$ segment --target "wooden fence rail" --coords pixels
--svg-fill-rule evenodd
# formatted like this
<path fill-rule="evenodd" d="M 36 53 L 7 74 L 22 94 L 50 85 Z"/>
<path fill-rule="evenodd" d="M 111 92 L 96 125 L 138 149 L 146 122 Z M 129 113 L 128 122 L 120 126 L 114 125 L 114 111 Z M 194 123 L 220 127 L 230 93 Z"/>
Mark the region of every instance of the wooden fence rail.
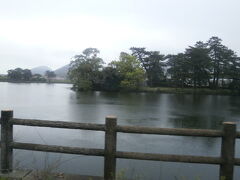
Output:
<path fill-rule="evenodd" d="M 236 123 L 228 122 L 223 123 L 223 130 L 186 129 L 168 128 L 133 127 L 131 126 L 121 126 L 117 125 L 117 118 L 113 116 L 106 117 L 105 124 L 99 124 L 81 123 L 57 121 L 52 121 L 28 119 L 21 119 L 13 118 L 13 111 L 10 110 L 6 111 L 1 111 L 1 173 L 10 173 L 13 169 L 13 149 L 18 149 L 38 151 L 62 153 L 87 155 L 94 156 L 104 156 L 104 180 L 115 180 L 116 174 L 116 158 L 144 160 L 158 161 L 177 162 L 190 163 L 213 164 L 220 165 L 219 180 L 233 180 L 234 165 L 240 166 L 240 158 L 235 158 L 235 144 L 236 138 L 240 138 L 240 132 L 236 132 Z M 117 143 L 117 132 L 126 133 L 151 134 L 163 135 L 186 136 L 213 137 L 222 139 L 221 150 L 221 156 L 219 157 L 191 156 L 187 155 L 155 154 L 151 153 L 125 152 L 117 151 L 116 145 Z M 77 129 L 99 131 L 105 131 L 105 145 L 104 149 L 83 148 L 77 147 L 72 147 L 49 145 L 14 142 L 13 140 L 13 125 L 35 126 L 42 127 L 60 128 Z"/>

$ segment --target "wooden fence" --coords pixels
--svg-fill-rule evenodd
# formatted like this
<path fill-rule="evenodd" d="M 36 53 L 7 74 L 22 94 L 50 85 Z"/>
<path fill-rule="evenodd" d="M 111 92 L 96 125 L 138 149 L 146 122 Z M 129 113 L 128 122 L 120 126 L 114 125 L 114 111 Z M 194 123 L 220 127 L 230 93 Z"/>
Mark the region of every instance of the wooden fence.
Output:
<path fill-rule="evenodd" d="M 21 119 L 13 118 L 13 111 L 1 111 L 1 172 L 6 173 L 11 172 L 13 168 L 13 149 L 20 149 L 36 151 L 54 152 L 59 153 L 78 154 L 94 156 L 104 156 L 104 180 L 114 180 L 116 175 L 116 158 L 144 160 L 158 161 L 177 162 L 190 163 L 213 164 L 220 165 L 220 170 L 219 179 L 229 180 L 233 180 L 234 165 L 240 166 L 240 158 L 235 158 L 235 144 L 236 138 L 240 138 L 240 132 L 236 132 L 236 123 L 228 122 L 223 123 L 223 130 L 186 129 L 166 128 L 135 127 L 131 126 L 121 126 L 117 125 L 117 118 L 113 116 L 106 117 L 105 124 L 75 123 L 77 122 L 47 121 L 43 120 Z M 117 151 L 116 147 L 117 141 L 117 132 L 126 133 L 152 134 L 163 135 L 186 136 L 192 136 L 222 138 L 221 151 L 221 157 L 216 157 L 197 156 L 183 155 L 156 154 L 150 153 L 128 152 Z M 99 131 L 105 131 L 105 148 L 103 149 L 84 148 L 49 145 L 27 143 L 13 142 L 13 125 L 35 126 L 42 127 L 60 128 L 77 129 Z"/>

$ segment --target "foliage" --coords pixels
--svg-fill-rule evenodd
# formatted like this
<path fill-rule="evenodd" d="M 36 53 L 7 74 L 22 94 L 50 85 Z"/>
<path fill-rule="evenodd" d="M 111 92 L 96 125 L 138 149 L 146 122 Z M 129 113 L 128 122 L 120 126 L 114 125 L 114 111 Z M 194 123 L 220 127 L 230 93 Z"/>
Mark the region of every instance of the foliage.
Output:
<path fill-rule="evenodd" d="M 211 37 L 208 41 L 209 50 L 209 54 L 211 58 L 210 62 L 211 62 L 212 75 L 213 83 L 212 81 L 212 86 L 217 88 L 219 84 L 219 81 L 220 75 L 223 71 L 224 58 L 225 52 L 226 47 L 221 44 L 221 39 L 217 37 Z"/>
<path fill-rule="evenodd" d="M 95 48 L 88 48 L 84 50 L 82 54 L 75 56 L 70 67 L 69 76 L 74 85 L 74 88 L 78 90 L 102 90 L 109 91 L 128 90 L 133 91 L 141 89 L 145 86 L 152 87 L 174 87 L 189 88 L 193 87 L 195 89 L 203 88 L 218 89 L 218 88 L 231 90 L 235 95 L 236 91 L 240 93 L 240 59 L 234 51 L 222 44 L 222 40 L 217 37 L 211 37 L 208 41 L 204 42 L 200 41 L 196 42 L 194 46 L 189 46 L 183 53 L 179 53 L 175 55 L 164 55 L 157 51 L 148 51 L 143 47 L 130 47 L 131 55 L 122 52 L 118 61 L 113 61 L 106 67 L 103 66 L 103 60 L 97 56 L 100 52 Z"/>
<path fill-rule="evenodd" d="M 160 85 L 162 81 L 166 80 L 165 79 L 164 72 L 164 67 L 165 65 L 163 61 L 165 60 L 165 55 L 160 54 L 160 52 L 158 51 L 146 51 L 145 48 L 141 48 L 133 47 L 129 49 L 132 51 L 132 55 L 136 57 L 140 62 L 146 73 L 147 79 L 147 84 L 151 87 L 155 87 Z"/>
<path fill-rule="evenodd" d="M 54 71 L 49 71 L 49 70 L 45 72 L 45 76 L 49 79 L 57 77 L 56 76 L 56 75 Z"/>
<path fill-rule="evenodd" d="M 115 67 L 120 76 L 121 81 L 120 84 L 120 88 L 123 90 L 130 90 L 130 91 L 139 89 L 143 84 L 145 79 L 145 74 L 143 69 L 140 64 L 140 62 L 136 59 L 137 58 L 126 53 L 121 53 L 119 61 L 114 61 L 111 63 L 112 67 Z"/>
<path fill-rule="evenodd" d="M 121 89 L 129 91 L 140 89 L 139 88 L 143 83 L 145 79 L 144 75 L 144 71 L 139 62 L 135 57 L 125 53 L 121 53 L 119 61 L 112 61 L 107 67 L 103 67 L 104 63 L 102 59 L 97 56 L 99 52 L 96 48 L 89 48 L 84 50 L 82 54 L 76 55 L 70 65 L 70 69 L 68 74 L 74 85 L 74 89 L 81 91 L 94 90 L 117 91 Z"/>
<path fill-rule="evenodd" d="M 220 87 L 223 88 L 228 88 L 234 91 L 240 91 L 240 59 L 235 52 L 222 44 L 222 40 L 217 37 L 211 37 L 206 43 L 199 41 L 192 47 L 187 48 L 185 52 L 175 55 L 168 55 L 167 67 L 168 79 L 174 86 L 179 87 L 198 87 L 200 88 L 207 87 L 216 89 Z"/>
<path fill-rule="evenodd" d="M 191 47 L 191 45 L 188 49 L 187 48 L 185 53 L 186 59 L 186 67 L 188 67 L 189 78 L 191 85 L 193 85 L 195 89 L 198 85 L 198 87 L 205 87 L 210 81 L 210 58 L 208 53 L 207 44 L 204 43 L 200 41 L 196 43 L 194 47 Z"/>
<path fill-rule="evenodd" d="M 74 88 L 80 91 L 93 90 L 99 83 L 99 72 L 102 67 L 103 63 L 103 60 L 97 56 L 99 52 L 96 48 L 88 48 L 84 50 L 82 54 L 74 56 L 74 59 L 70 64 L 68 75 L 70 79 L 73 83 L 74 84 Z"/>
<path fill-rule="evenodd" d="M 102 85 L 101 89 L 107 91 L 118 91 L 120 87 L 120 83 L 122 78 L 121 79 L 120 73 L 116 70 L 118 69 L 109 66 L 107 67 L 105 67 L 102 72 Z"/>
<path fill-rule="evenodd" d="M 184 88 L 183 87 L 187 86 L 189 78 L 189 72 L 188 74 L 189 69 L 188 64 L 186 60 L 186 56 L 184 53 L 180 53 L 176 55 L 169 55 L 167 56 L 168 60 L 167 65 L 168 69 L 167 70 L 167 75 L 170 76 L 172 82 L 170 83 L 174 85 L 175 86 L 180 87 Z"/>
<path fill-rule="evenodd" d="M 0 75 L 0 81 L 7 81 L 7 78 L 9 78 L 5 75 Z"/>
<path fill-rule="evenodd" d="M 5 78 L 5 76 L 3 76 L 3 79 L 0 79 L 1 80 L 6 80 L 7 82 L 7 80 L 19 82 L 46 82 L 46 80 L 42 75 L 38 74 L 34 74 L 33 76 L 31 70 L 27 69 L 15 68 L 17 69 L 12 69 L 8 70 L 8 74 Z"/>
<path fill-rule="evenodd" d="M 15 68 L 17 69 L 14 69 L 8 70 L 8 77 L 10 80 L 19 81 L 30 81 L 32 77 L 32 75 L 31 70 L 27 69 Z"/>

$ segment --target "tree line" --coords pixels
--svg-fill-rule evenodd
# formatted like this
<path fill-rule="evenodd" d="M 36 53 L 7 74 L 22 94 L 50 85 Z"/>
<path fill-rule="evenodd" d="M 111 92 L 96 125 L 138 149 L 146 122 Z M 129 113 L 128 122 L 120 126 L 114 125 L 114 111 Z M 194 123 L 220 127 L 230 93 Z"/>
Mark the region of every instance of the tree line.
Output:
<path fill-rule="evenodd" d="M 148 51 L 144 48 L 134 47 L 130 48 L 131 53 L 130 54 L 123 52 L 120 55 L 119 59 L 111 62 L 106 66 L 104 66 L 104 62 L 102 58 L 98 57 L 99 53 L 99 50 L 95 48 L 88 48 L 83 51 L 82 54 L 74 56 L 73 60 L 71 61 L 68 75 L 72 81 L 76 90 L 104 90 L 108 91 L 129 90 L 135 91 L 144 86 L 153 87 L 174 87 L 185 88 L 189 87 L 196 88 L 209 88 L 213 89 L 224 88 L 234 90 L 240 90 L 240 59 L 234 51 L 222 44 L 222 40 L 217 37 L 212 37 L 206 42 L 198 41 L 192 46 L 187 47 L 184 52 L 175 55 L 171 54 L 166 55 L 162 54 L 158 51 Z"/>
<path fill-rule="evenodd" d="M 49 79 L 56 77 L 56 73 L 55 75 L 54 71 L 47 71 L 45 72 L 45 76 L 43 76 L 40 74 L 32 74 L 31 70 L 27 69 L 17 68 L 16 69 L 12 69 L 8 70 L 7 79 L 11 81 L 17 81 L 22 82 L 20 81 L 27 82 L 45 82 L 49 81 Z"/>
<path fill-rule="evenodd" d="M 116 91 L 121 89 L 124 90 L 135 90 L 142 86 L 144 82 L 145 77 L 145 73 L 139 61 L 133 56 L 126 53 L 121 53 L 119 61 L 113 61 L 105 67 L 103 65 L 104 63 L 102 59 L 98 57 L 99 51 L 95 48 L 88 48 L 84 50 L 82 54 L 75 56 L 73 61 L 70 64 L 68 75 L 73 84 L 74 89 L 81 91 L 92 90 L 97 90 Z"/>

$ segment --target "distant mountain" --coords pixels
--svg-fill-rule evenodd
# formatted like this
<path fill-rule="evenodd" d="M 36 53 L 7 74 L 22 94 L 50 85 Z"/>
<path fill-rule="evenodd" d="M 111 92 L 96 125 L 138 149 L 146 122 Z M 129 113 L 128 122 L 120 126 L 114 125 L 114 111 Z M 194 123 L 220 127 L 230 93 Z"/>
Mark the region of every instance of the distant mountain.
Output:
<path fill-rule="evenodd" d="M 57 69 L 54 71 L 57 76 L 57 77 L 61 77 L 66 78 L 67 76 L 67 74 L 69 69 L 69 65 L 66 65 L 62 67 Z"/>
<path fill-rule="evenodd" d="M 45 72 L 48 71 L 52 71 L 52 69 L 46 66 L 40 66 L 36 67 L 32 69 L 31 68 L 32 74 L 38 74 L 45 75 Z"/>

